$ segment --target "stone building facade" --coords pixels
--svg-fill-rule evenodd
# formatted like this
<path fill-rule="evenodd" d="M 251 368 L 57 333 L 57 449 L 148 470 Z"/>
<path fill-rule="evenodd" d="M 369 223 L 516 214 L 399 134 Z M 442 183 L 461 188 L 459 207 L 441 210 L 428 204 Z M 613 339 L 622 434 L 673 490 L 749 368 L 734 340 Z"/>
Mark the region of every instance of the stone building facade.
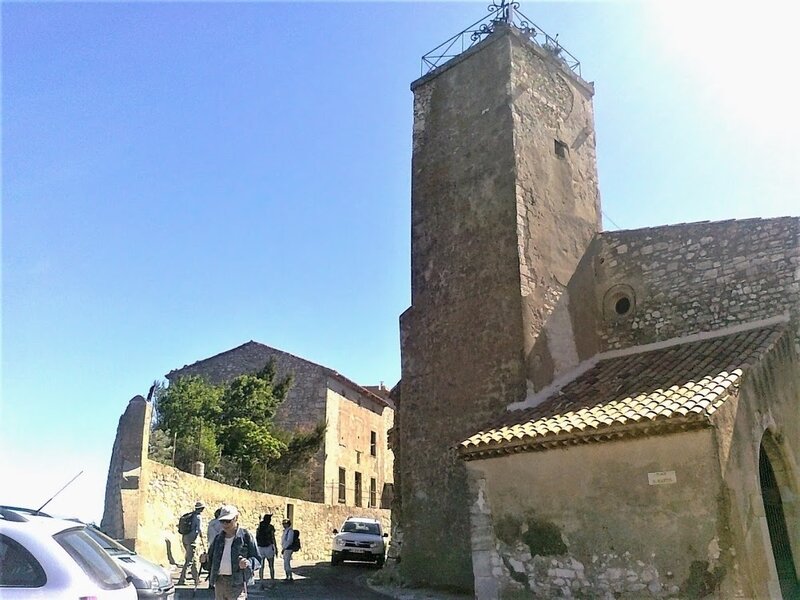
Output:
<path fill-rule="evenodd" d="M 594 90 L 551 52 L 514 26 L 495 22 L 493 34 L 414 83 L 414 131 L 412 173 L 412 306 L 401 316 L 402 376 L 395 432 L 398 442 L 399 520 L 404 530 L 403 567 L 405 576 L 420 583 L 475 589 L 476 598 L 794 598 L 800 561 L 800 218 L 783 218 L 687 224 L 601 233 L 591 98 Z"/>
<path fill-rule="evenodd" d="M 286 398 L 277 410 L 274 422 L 288 431 L 310 430 L 322 421 L 328 424 L 324 444 L 312 459 L 309 466 L 311 483 L 309 500 L 329 504 L 343 504 L 354 507 L 389 508 L 393 495 L 393 455 L 387 444 L 387 435 L 394 422 L 394 406 L 384 386 L 376 386 L 371 390 L 359 385 L 331 369 L 266 345 L 251 341 L 238 347 L 172 371 L 165 376 L 171 382 L 183 376 L 197 375 L 214 384 L 226 382 L 240 375 L 260 371 L 270 360 L 274 363 L 278 380 L 292 374 L 293 381 Z"/>
<path fill-rule="evenodd" d="M 183 562 L 183 547 L 177 529 L 178 517 L 192 508 L 198 499 L 211 508 L 202 515 L 206 523 L 214 508 L 224 504 L 234 504 L 239 508 L 243 525 L 254 533 L 263 514 L 272 512 L 274 524 L 286 517 L 291 519 L 295 528 L 301 530 L 303 546 L 299 554 L 299 560 L 325 561 L 330 559 L 332 530 L 340 527 L 345 518 L 354 512 L 352 506 L 341 504 L 326 504 L 240 489 L 200 477 L 148 459 L 146 454 L 152 405 L 140 396 L 131 400 L 120 420 L 108 475 L 105 506 L 101 525 L 104 530 L 138 553 L 164 566 Z M 362 507 L 358 514 L 380 520 L 387 532 L 390 527 L 390 510 Z"/>
<path fill-rule="evenodd" d="M 403 567 L 410 578 L 464 588 L 472 585 L 469 543 L 466 472 L 454 448 L 484 422 L 504 411 L 509 398 L 524 397 L 527 387 L 528 353 L 539 337 L 544 322 L 600 224 L 590 84 L 564 73 L 538 46 L 526 42 L 511 28 L 498 29 L 497 33 L 412 85 L 414 96 L 414 128 L 412 170 L 412 306 L 401 316 L 402 378 L 398 436 L 404 459 L 399 469 L 404 537 Z M 569 156 L 569 160 L 555 154 L 555 147 Z"/>

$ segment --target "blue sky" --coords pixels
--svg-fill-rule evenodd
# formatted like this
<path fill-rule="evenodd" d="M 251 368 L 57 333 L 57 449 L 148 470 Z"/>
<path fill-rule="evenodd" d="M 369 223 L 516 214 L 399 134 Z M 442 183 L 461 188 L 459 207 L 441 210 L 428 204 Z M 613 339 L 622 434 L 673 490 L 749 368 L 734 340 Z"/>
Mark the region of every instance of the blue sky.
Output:
<path fill-rule="evenodd" d="M 411 82 L 420 75 L 420 56 L 486 13 L 486 3 L 329 3 L 4 3 L 2 7 L 2 396 L 0 411 L 0 503 L 41 504 L 79 470 L 85 473 L 50 506 L 54 512 L 100 520 L 106 473 L 117 422 L 129 399 L 171 370 L 254 339 L 324 364 L 363 384 L 395 383 L 400 375 L 398 316 L 409 305 Z M 521 10 L 581 60 L 583 77 L 594 82 L 600 185 L 607 230 L 681 222 L 800 214 L 795 77 L 790 73 L 799 53 L 790 41 L 790 8 L 768 2 L 719 9 L 716 3 L 644 2 L 522 3 Z"/>

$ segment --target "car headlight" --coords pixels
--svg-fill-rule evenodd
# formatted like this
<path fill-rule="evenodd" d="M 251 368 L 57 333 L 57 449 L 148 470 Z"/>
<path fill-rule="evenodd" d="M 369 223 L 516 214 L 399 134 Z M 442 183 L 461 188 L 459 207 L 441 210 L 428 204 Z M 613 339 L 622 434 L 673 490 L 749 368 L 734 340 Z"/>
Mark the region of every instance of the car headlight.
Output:
<path fill-rule="evenodd" d="M 150 589 L 155 590 L 159 589 L 160 585 L 158 577 L 154 575 L 150 583 Z"/>
<path fill-rule="evenodd" d="M 334 542 L 335 548 L 339 549 L 343 548 L 345 546 L 345 542 L 344 539 L 340 538 L 335 538 Z"/>
<path fill-rule="evenodd" d="M 375 548 L 379 546 L 380 545 L 376 542 L 371 542 L 370 544 L 370 548 Z"/>

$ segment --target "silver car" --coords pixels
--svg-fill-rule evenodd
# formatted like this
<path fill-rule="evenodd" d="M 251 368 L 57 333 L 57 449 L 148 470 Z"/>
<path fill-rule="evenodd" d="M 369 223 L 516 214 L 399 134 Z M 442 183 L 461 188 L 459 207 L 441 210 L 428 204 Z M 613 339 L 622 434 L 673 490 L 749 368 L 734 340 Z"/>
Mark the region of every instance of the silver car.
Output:
<path fill-rule="evenodd" d="M 96 542 L 114 559 L 130 578 L 136 589 L 139 600 L 173 600 L 175 591 L 170 573 L 160 566 L 138 555 L 92 526 L 88 525 L 85 532 Z"/>
<path fill-rule="evenodd" d="M 126 574 L 118 565 L 87 533 L 84 525 L 71 521 L 38 516 L 31 516 L 0 508 L 0 596 L 5 600 L 74 600 L 80 598 L 94 598 L 98 600 L 136 600 L 137 595 Z"/>

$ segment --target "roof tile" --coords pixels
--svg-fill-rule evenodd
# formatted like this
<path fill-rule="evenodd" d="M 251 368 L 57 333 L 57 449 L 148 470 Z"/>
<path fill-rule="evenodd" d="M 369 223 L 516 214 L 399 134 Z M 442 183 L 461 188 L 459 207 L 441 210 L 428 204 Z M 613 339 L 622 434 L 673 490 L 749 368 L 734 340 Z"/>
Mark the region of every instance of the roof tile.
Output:
<path fill-rule="evenodd" d="M 571 381 L 538 406 L 521 410 L 510 411 L 462 443 L 459 451 L 468 459 L 505 453 L 532 450 L 568 443 L 576 443 L 620 435 L 619 428 L 643 428 L 655 423 L 669 431 L 674 426 L 685 427 L 703 425 L 737 388 L 743 373 L 771 348 L 785 330 L 785 325 L 775 325 L 731 334 L 603 360 Z"/>

